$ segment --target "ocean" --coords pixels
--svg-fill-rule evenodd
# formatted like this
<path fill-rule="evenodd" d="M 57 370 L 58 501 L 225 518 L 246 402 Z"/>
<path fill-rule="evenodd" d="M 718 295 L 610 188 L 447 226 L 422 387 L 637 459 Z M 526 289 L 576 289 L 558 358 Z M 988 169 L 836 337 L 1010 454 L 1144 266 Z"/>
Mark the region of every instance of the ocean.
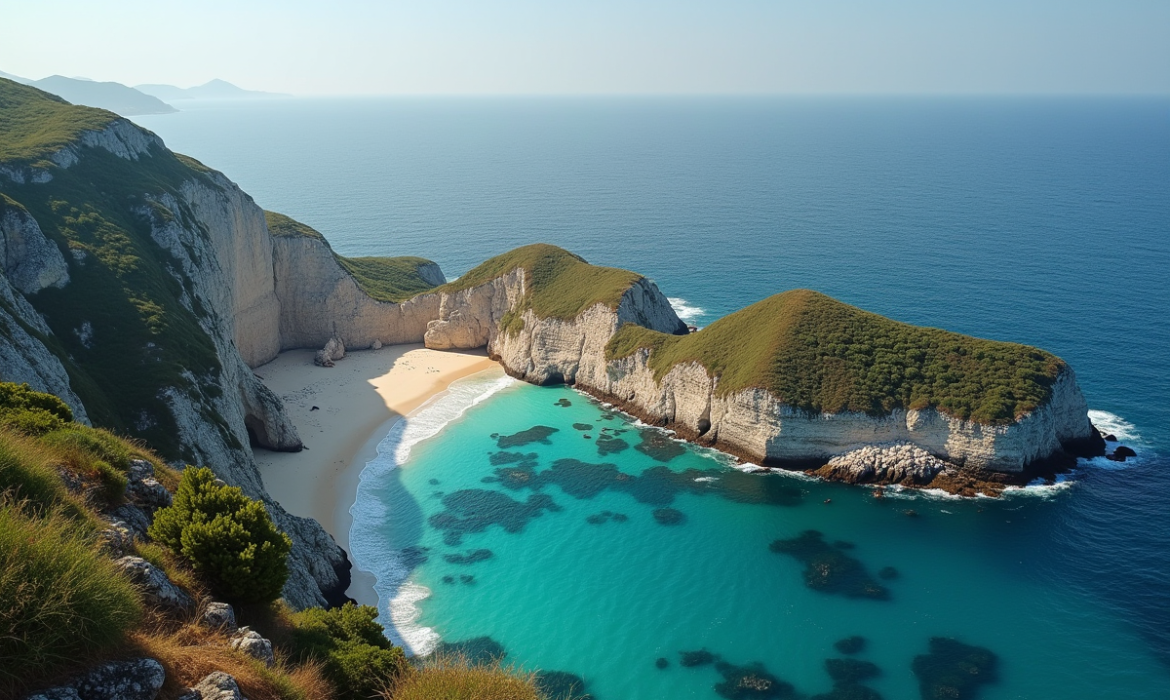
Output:
<path fill-rule="evenodd" d="M 568 389 L 468 380 L 396 427 L 364 475 L 355 509 L 354 557 L 377 573 L 387 632 L 416 651 L 478 639 L 462 649 L 507 654 L 505 662 L 579 675 L 598 700 L 673 697 L 863 697 L 860 686 L 887 698 L 919 697 L 919 683 L 957 659 L 981 671 L 972 698 L 1170 698 L 1170 273 L 1170 100 L 1157 98 L 839 98 L 416 98 L 184 103 L 181 113 L 135 118 L 176 149 L 228 174 L 262 205 L 316 226 L 343 255 L 420 255 L 438 261 L 450 279 L 507 248 L 538 241 L 558 244 L 595 263 L 630 268 L 653 278 L 690 323 L 701 325 L 778 291 L 805 286 L 898 320 L 1043 347 L 1071 363 L 1099 426 L 1124 437 L 1140 456 L 1122 465 L 1093 459 L 1056 487 L 1026 490 L 996 502 L 904 494 L 878 501 L 868 490 L 786 476 L 746 477 L 711 452 L 681 446 Z M 858 587 L 826 591 L 809 573 L 817 562 L 839 566 Z M 849 657 L 832 645 L 854 634 L 866 638 L 864 651 Z"/>

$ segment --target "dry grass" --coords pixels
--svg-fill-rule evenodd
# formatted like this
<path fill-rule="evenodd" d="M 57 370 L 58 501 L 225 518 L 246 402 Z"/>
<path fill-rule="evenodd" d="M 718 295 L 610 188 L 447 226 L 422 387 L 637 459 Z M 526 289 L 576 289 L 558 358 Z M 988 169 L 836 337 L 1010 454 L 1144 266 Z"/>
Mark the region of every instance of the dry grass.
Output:
<path fill-rule="evenodd" d="M 132 636 L 132 643 L 138 653 L 157 659 L 166 669 L 166 681 L 160 696 L 160 700 L 174 700 L 185 688 L 194 686 L 210 673 L 221 670 L 235 678 L 243 695 L 251 700 L 333 700 L 332 688 L 322 673 L 319 665 L 311 662 L 292 667 L 286 664 L 279 653 L 276 667 L 269 669 L 261 662 L 228 647 L 228 637 L 222 633 L 194 625 L 189 625 L 169 634 L 138 633 Z"/>
<path fill-rule="evenodd" d="M 392 687 L 387 689 L 385 700 L 543 700 L 537 688 L 535 674 L 497 664 L 483 665 L 471 663 L 465 656 L 438 656 L 427 661 L 424 665 L 407 673 Z"/>

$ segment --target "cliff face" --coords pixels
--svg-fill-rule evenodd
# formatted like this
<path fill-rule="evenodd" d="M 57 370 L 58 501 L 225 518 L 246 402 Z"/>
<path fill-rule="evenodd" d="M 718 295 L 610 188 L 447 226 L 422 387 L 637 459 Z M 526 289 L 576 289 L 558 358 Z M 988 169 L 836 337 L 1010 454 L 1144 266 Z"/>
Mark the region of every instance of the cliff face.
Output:
<path fill-rule="evenodd" d="M 615 309 L 601 303 L 591 305 L 572 319 L 540 318 L 531 308 L 518 313 L 522 300 L 531 293 L 528 271 L 518 268 L 485 284 L 459 291 L 432 294 L 439 299 L 439 317 L 428 324 L 424 339 L 426 346 L 437 349 L 466 349 L 486 346 L 490 355 L 499 361 L 510 375 L 535 384 L 568 383 L 592 386 L 606 374 L 605 346 L 623 323 L 633 323 L 666 333 L 674 333 L 686 328 L 665 297 L 649 279 L 638 279 L 623 293 Z M 509 321 L 506 316 L 517 313 L 519 321 Z"/>
<path fill-rule="evenodd" d="M 278 336 L 281 350 L 301 348 L 321 348 L 333 337 L 343 340 L 347 348 L 360 349 L 370 347 L 376 341 L 382 344 L 421 343 L 428 321 L 440 316 L 438 295 L 426 294 L 398 303 L 376 301 L 360 289 L 354 279 L 337 262 L 328 246 L 321 240 L 310 237 L 285 236 L 273 239 L 273 268 L 280 307 Z M 432 264 L 420 270 L 435 286 L 445 281 L 439 267 Z"/>
<path fill-rule="evenodd" d="M 209 367 L 177 370 L 170 380 L 154 387 L 153 401 L 167 413 L 144 405 L 130 427 L 140 431 L 166 423 L 171 443 L 187 462 L 212 466 L 223 480 L 264 501 L 277 523 L 295 541 L 284 596 L 295 607 L 325 604 L 325 594 L 340 594 L 345 588 L 346 559 L 343 553 L 316 521 L 292 516 L 268 497 L 251 457 L 250 442 L 278 449 L 300 449 L 300 441 L 279 400 L 254 374 L 250 367 L 273 357 L 280 349 L 280 302 L 276 294 L 272 243 L 260 208 L 223 175 L 195 167 L 184 167 L 153 134 L 116 118 L 100 129 L 84 131 L 41 163 L 0 167 L 0 269 L 0 379 L 26 383 L 67 400 L 79 420 L 87 420 L 86 405 L 75 390 L 75 376 L 86 375 L 89 365 L 73 359 L 74 350 L 102 357 L 101 367 L 132 365 L 139 361 L 112 348 L 125 345 L 125 330 L 95 314 L 70 329 L 49 326 L 39 307 L 46 303 L 50 320 L 72 306 L 68 300 L 99 294 L 92 277 L 106 263 L 111 250 L 95 248 L 103 235 L 132 253 L 114 261 L 132 274 L 142 270 L 147 259 L 159 260 L 172 281 L 158 286 L 163 290 L 178 290 L 178 302 L 205 337 L 175 334 L 176 310 L 169 310 L 152 341 L 132 349 L 148 359 L 170 344 L 209 343 L 215 354 Z M 93 179 L 70 174 L 73 169 L 118 169 L 121 160 L 158 173 L 162 186 L 151 184 L 133 192 L 124 211 L 66 188 L 74 211 L 92 211 L 106 227 L 93 239 L 68 237 L 76 224 L 40 209 L 41 222 L 16 201 L 42 201 L 60 181 Z M 53 241 L 42 230 L 46 221 L 68 239 L 70 255 L 62 255 L 66 240 Z M 141 313 L 146 317 L 166 299 L 161 295 L 142 302 Z M 57 293 L 65 306 L 53 306 L 45 290 Z M 103 375 L 94 376 L 98 390 L 118 391 L 118 386 L 102 387 Z M 67 355 L 52 340 L 54 335 L 71 350 Z"/>
<path fill-rule="evenodd" d="M 949 416 L 935 409 L 913 410 L 896 409 L 884 417 L 855 412 L 812 415 L 783 403 L 766 390 L 755 388 L 720 396 L 717 379 L 695 362 L 677 366 L 657 382 L 647 363 L 649 352 L 641 351 L 629 357 L 610 362 L 606 375 L 588 387 L 600 395 L 609 397 L 654 424 L 670 426 L 684 435 L 766 463 L 820 466 L 832 457 L 877 444 L 909 443 L 956 466 L 1016 474 L 1067 446 L 1094 434 L 1087 416 L 1087 405 L 1070 369 L 1064 368 L 1054 385 L 1049 402 L 1008 425 L 988 425 Z"/>

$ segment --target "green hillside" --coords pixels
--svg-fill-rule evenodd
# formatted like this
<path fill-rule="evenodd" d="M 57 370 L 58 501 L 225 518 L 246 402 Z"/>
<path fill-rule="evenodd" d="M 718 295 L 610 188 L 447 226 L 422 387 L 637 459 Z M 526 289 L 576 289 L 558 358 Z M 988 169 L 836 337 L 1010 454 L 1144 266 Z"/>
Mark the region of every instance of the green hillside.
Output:
<path fill-rule="evenodd" d="M 197 163 L 160 148 L 131 162 L 101 149 L 87 149 L 85 157 L 65 170 L 51 164 L 46 157 L 87 130 L 100 128 L 119 117 L 109 112 L 69 104 L 36 89 L 0 79 L 0 166 L 37 164 L 53 176 L 49 182 L 18 184 L 0 178 L 1 207 L 20 205 L 34 217 L 46 235 L 65 252 L 71 281 L 64 289 L 46 288 L 29 299 L 54 333 L 43 340 L 68 370 L 72 385 L 95 423 L 147 439 L 169 459 L 179 456 L 173 416 L 158 391 L 169 386 L 192 395 L 218 395 L 221 366 L 211 340 L 199 324 L 205 312 L 196 300 L 190 310 L 180 301 L 194 288 L 175 258 L 151 238 L 152 223 L 169 221 L 176 215 L 152 201 L 163 194 L 177 194 L 183 183 L 196 179 L 215 186 Z M 231 442 L 229 433 L 218 416 L 207 415 Z"/>
<path fill-rule="evenodd" d="M 812 412 L 860 411 L 880 416 L 898 408 L 936 408 L 950 415 L 989 424 L 1007 423 L 1043 404 L 1049 398 L 1051 383 L 1065 364 L 1057 357 L 1029 346 L 979 339 L 950 332 L 897 322 L 808 290 L 794 290 L 771 297 L 728 316 L 689 336 L 671 336 L 631 325 L 623 326 L 610 342 L 606 352 L 610 359 L 626 357 L 643 347 L 651 350 L 649 364 L 659 379 L 679 363 L 698 362 L 719 379 L 719 392 L 723 395 L 751 387 L 765 388 L 790 405 Z"/>
<path fill-rule="evenodd" d="M 643 276 L 625 270 L 591 265 L 579 256 L 549 244 L 533 244 L 518 248 L 488 260 L 468 272 L 458 279 L 437 289 L 442 292 L 455 292 L 483 284 L 521 268 L 525 269 L 529 277 L 528 296 L 511 317 L 504 319 L 503 328 L 515 330 L 520 322 L 519 315 L 530 308 L 538 317 L 568 319 L 573 318 L 586 309 L 598 303 L 616 308 L 625 292 Z"/>

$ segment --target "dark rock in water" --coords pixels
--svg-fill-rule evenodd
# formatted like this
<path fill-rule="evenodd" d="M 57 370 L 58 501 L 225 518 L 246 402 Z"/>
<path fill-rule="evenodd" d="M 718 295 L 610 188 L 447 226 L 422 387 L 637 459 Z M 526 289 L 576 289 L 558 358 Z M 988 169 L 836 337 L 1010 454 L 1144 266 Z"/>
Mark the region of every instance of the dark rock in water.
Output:
<path fill-rule="evenodd" d="M 622 513 L 613 513 L 612 519 L 616 522 L 625 522 L 629 520 L 628 516 Z"/>
<path fill-rule="evenodd" d="M 857 546 L 853 543 L 841 540 L 838 540 L 833 543 L 833 546 L 841 550 L 849 550 L 853 549 Z"/>
<path fill-rule="evenodd" d="M 470 585 L 475 583 L 475 577 L 472 575 L 463 574 L 465 575 L 460 575 L 460 581 L 464 584 Z"/>
<path fill-rule="evenodd" d="M 705 649 L 701 649 L 696 651 L 680 651 L 680 665 L 687 668 L 712 664 L 720 657 Z"/>
<path fill-rule="evenodd" d="M 871 662 L 854 659 L 826 659 L 824 668 L 835 683 L 855 684 L 879 676 L 881 670 Z"/>
<path fill-rule="evenodd" d="M 904 515 L 908 517 L 918 517 L 917 511 L 912 509 L 907 509 L 903 511 Z"/>
<path fill-rule="evenodd" d="M 592 430 L 594 426 L 592 424 L 580 423 L 574 423 L 573 428 L 579 431 L 588 431 Z"/>
<path fill-rule="evenodd" d="M 598 525 L 603 524 L 609 520 L 611 516 L 603 514 L 594 514 L 587 517 L 586 520 L 587 524 Z"/>
<path fill-rule="evenodd" d="M 653 430 L 643 430 L 641 434 L 641 443 L 635 448 L 639 451 L 660 462 L 668 462 L 684 453 L 686 449 L 682 444 L 672 439 L 668 436 Z"/>
<path fill-rule="evenodd" d="M 428 480 L 428 483 L 433 486 L 434 485 L 438 485 L 440 484 L 440 480 L 433 478 L 432 478 Z"/>
<path fill-rule="evenodd" d="M 889 591 L 870 576 L 861 562 L 824 542 L 822 534 L 814 530 L 807 530 L 796 538 L 785 540 L 775 540 L 769 547 L 772 552 L 789 555 L 805 564 L 804 579 L 806 586 L 814 590 L 854 598 L 865 598 L 877 600 L 888 600 Z"/>
<path fill-rule="evenodd" d="M 534 468 L 538 462 L 538 457 L 536 453 L 526 453 L 501 451 L 489 454 L 489 460 L 492 466 L 515 465 L 522 467 Z"/>
<path fill-rule="evenodd" d="M 571 401 L 566 398 L 562 398 L 552 404 L 561 407 L 568 407 L 572 405 Z"/>
<path fill-rule="evenodd" d="M 504 646 L 487 635 L 453 643 L 441 642 L 436 648 L 436 653 L 441 656 L 464 658 L 473 665 L 490 665 L 500 662 L 507 654 Z"/>
<path fill-rule="evenodd" d="M 452 547 L 461 544 L 463 535 L 470 532 L 482 532 L 495 523 L 499 525 L 508 533 L 519 533 L 530 519 L 540 516 L 544 510 L 559 511 L 560 507 L 548 496 L 543 494 L 533 494 L 524 502 L 518 502 L 497 491 L 474 489 L 464 489 L 445 496 L 442 500 L 445 510 L 431 516 L 428 521 L 431 526 L 439 530 L 445 531 L 444 542 Z"/>
<path fill-rule="evenodd" d="M 653 517 L 658 524 L 670 526 L 683 524 L 686 520 L 686 515 L 682 512 L 672 508 L 661 508 L 653 511 Z"/>
<path fill-rule="evenodd" d="M 594 696 L 586 692 L 586 685 L 584 679 L 574 674 L 562 671 L 540 671 L 535 674 L 535 685 L 543 697 L 549 700 L 593 700 Z"/>
<path fill-rule="evenodd" d="M 921 697 L 925 700 L 940 698 L 959 700 L 975 699 L 979 686 L 997 681 L 997 656 L 988 649 L 965 644 L 954 639 L 934 636 L 930 640 L 929 653 L 915 657 L 912 663 L 912 669 L 919 681 Z"/>
<path fill-rule="evenodd" d="M 454 584 L 455 578 L 449 575 L 444 575 L 441 580 L 445 584 Z"/>
<path fill-rule="evenodd" d="M 1102 438 L 1107 442 L 1118 442 L 1118 438 L 1113 434 L 1107 434 Z"/>
<path fill-rule="evenodd" d="M 495 440 L 499 438 L 499 433 L 492 433 L 490 436 L 491 439 Z"/>
<path fill-rule="evenodd" d="M 488 484 L 495 483 L 500 483 L 500 478 L 493 476 L 487 476 L 480 479 L 480 482 Z"/>
<path fill-rule="evenodd" d="M 740 666 L 720 661 L 715 667 L 725 679 L 714 686 L 715 691 L 722 697 L 732 700 L 767 699 L 794 699 L 800 697 L 792 685 L 769 673 L 762 664 L 756 663 Z"/>
<path fill-rule="evenodd" d="M 592 439 L 592 436 L 589 434 L 584 434 L 582 435 L 583 439 Z"/>
<path fill-rule="evenodd" d="M 488 549 L 475 549 L 464 555 L 458 554 L 448 554 L 444 555 L 444 560 L 452 564 L 467 565 L 490 559 L 493 557 L 493 552 Z"/>
<path fill-rule="evenodd" d="M 423 546 L 416 545 L 404 548 L 400 553 L 402 564 L 408 568 L 412 569 L 422 565 L 428 561 L 430 548 Z"/>
<path fill-rule="evenodd" d="M 855 635 L 838 641 L 834 643 L 834 647 L 839 653 L 851 655 L 862 652 L 866 645 L 866 639 L 861 636 Z"/>
<path fill-rule="evenodd" d="M 878 577 L 884 580 L 894 580 L 900 578 L 900 572 L 895 568 L 891 566 L 886 566 L 878 571 Z"/>
<path fill-rule="evenodd" d="M 622 439 L 608 434 L 602 434 L 597 439 L 596 444 L 599 456 L 605 456 L 609 454 L 619 453 L 629 448 L 629 443 Z"/>
<path fill-rule="evenodd" d="M 510 435 L 506 435 L 498 437 L 497 442 L 497 446 L 502 449 L 506 449 L 521 446 L 535 442 L 539 442 L 547 445 L 552 443 L 548 439 L 550 435 L 560 431 L 552 427 L 538 425 L 523 431 Z"/>
<path fill-rule="evenodd" d="M 664 657 L 660 657 L 655 661 L 655 665 L 657 669 L 661 670 L 665 669 L 669 667 L 669 661 Z"/>
<path fill-rule="evenodd" d="M 1123 445 L 1119 445 L 1114 451 L 1111 458 L 1124 462 L 1128 458 L 1137 456 L 1137 453 L 1133 449 Z"/>

